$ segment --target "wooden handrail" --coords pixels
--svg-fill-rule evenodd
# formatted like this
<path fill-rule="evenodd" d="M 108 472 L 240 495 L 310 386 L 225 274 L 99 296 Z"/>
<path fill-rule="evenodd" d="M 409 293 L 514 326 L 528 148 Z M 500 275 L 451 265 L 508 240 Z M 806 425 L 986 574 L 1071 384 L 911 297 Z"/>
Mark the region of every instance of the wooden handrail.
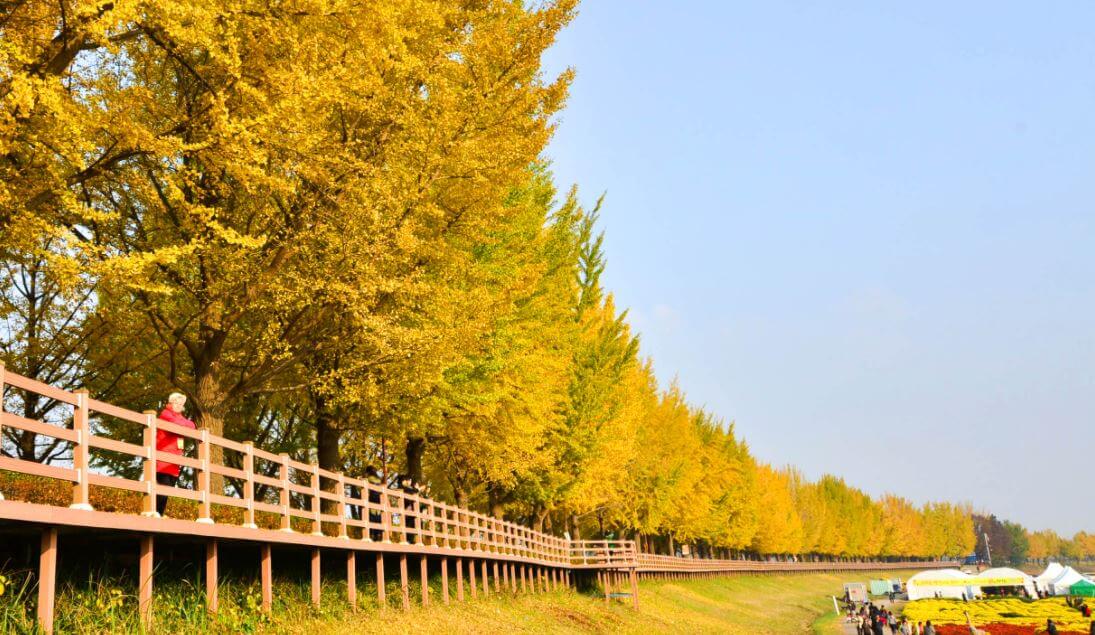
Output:
<path fill-rule="evenodd" d="M 242 509 L 242 528 L 256 528 L 255 511 L 275 513 L 281 530 L 292 533 L 293 517 L 307 521 L 312 535 L 321 535 L 325 522 L 337 525 L 337 537 L 349 539 L 349 529 L 356 528 L 364 542 L 372 542 L 375 531 L 384 543 L 415 544 L 418 549 L 456 549 L 479 553 L 480 557 L 529 560 L 562 567 L 603 567 L 674 571 L 805 570 L 818 563 L 758 562 L 696 559 L 638 553 L 634 540 L 566 540 L 522 525 L 321 468 L 255 447 L 251 441 L 240 442 L 159 419 L 153 410 L 141 414 L 91 398 L 85 390 L 70 392 L 12 373 L 0 365 L 0 396 L 7 385 L 74 406 L 71 429 L 28 419 L 0 411 L 0 425 L 56 438 L 72 445 L 73 467 L 48 466 L 16 459 L 0 459 L 0 467 L 16 472 L 73 482 L 72 508 L 91 510 L 88 487 L 92 484 L 141 492 L 143 515 L 155 515 L 155 501 L 158 494 L 198 501 L 198 522 L 211 523 L 213 503 Z M 91 472 L 91 455 L 95 449 L 133 455 L 143 461 L 139 480 Z M 141 445 L 92 433 L 92 422 L 105 415 L 142 426 Z M 156 485 L 155 465 L 162 460 L 196 471 L 195 491 Z M 189 456 L 158 451 L 155 436 L 160 429 L 187 439 L 194 452 Z M 243 486 L 239 497 L 212 491 L 213 473 L 235 479 Z M 240 468 L 214 462 L 214 446 L 241 454 Z M 256 483 L 275 491 L 277 504 L 255 499 Z M 274 479 L 256 470 L 256 458 L 278 467 Z M 324 500 L 334 503 L 336 514 L 323 513 Z M 856 568 L 856 563 L 825 563 L 830 567 Z M 322 479 L 336 484 L 333 492 L 320 486 Z"/>

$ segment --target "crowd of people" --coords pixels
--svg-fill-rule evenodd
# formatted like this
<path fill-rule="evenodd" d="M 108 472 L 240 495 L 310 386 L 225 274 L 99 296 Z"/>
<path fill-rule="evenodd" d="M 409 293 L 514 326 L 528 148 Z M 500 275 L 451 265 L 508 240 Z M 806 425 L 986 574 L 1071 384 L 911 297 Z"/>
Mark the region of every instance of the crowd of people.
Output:
<path fill-rule="evenodd" d="M 854 626 L 856 635 L 887 635 L 887 631 L 892 635 L 936 635 L 937 631 L 930 620 L 923 623 L 910 621 L 903 617 L 896 616 L 892 611 L 882 606 L 877 606 L 871 602 L 858 603 L 850 601 L 846 594 L 845 601 L 846 621 Z M 1076 608 L 1086 618 L 1090 618 L 1092 614 L 1090 606 L 1080 598 L 1069 598 L 1065 600 L 1071 608 Z M 1048 619 L 1044 632 L 1048 635 L 1058 635 L 1058 627 L 1053 619 Z M 1090 634 L 1095 635 L 1095 620 L 1090 624 Z"/>
<path fill-rule="evenodd" d="M 846 604 L 847 614 L 847 621 L 853 624 L 856 630 L 856 635 L 917 635 L 936 635 L 936 630 L 930 620 L 924 623 L 918 622 L 912 622 L 902 617 L 898 617 L 890 610 L 882 606 L 878 606 L 871 602 L 865 602 L 859 605 L 852 603 Z"/>

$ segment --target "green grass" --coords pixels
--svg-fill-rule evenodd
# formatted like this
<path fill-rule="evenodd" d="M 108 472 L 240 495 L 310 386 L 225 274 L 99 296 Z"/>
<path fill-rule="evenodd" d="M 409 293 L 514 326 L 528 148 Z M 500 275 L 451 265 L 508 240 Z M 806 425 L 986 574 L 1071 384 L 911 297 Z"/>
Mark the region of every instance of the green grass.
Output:
<path fill-rule="evenodd" d="M 397 585 L 388 585 L 389 608 L 377 607 L 375 586 L 360 582 L 358 613 L 351 612 L 345 602 L 345 582 L 325 579 L 321 609 L 311 607 L 308 583 L 276 579 L 273 613 L 261 613 L 259 587 L 251 581 L 228 580 L 221 584 L 221 610 L 215 617 L 206 614 L 200 580 L 157 581 L 155 592 L 155 633 L 295 633 L 308 634 L 378 632 L 388 633 L 435 632 L 458 633 L 680 633 L 840 633 L 839 621 L 833 619 L 831 595 L 840 593 L 842 582 L 866 578 L 856 574 L 814 574 L 797 576 L 745 576 L 687 581 L 647 581 L 640 586 L 640 610 L 633 610 L 628 601 L 607 603 L 595 596 L 566 591 L 538 595 L 502 596 L 439 607 L 439 588 L 431 584 L 435 605 L 426 609 L 416 606 L 406 613 L 398 608 L 400 594 Z M 94 577 L 62 581 L 58 589 L 56 626 L 59 633 L 140 633 L 134 586 L 131 579 Z M 8 583 L 0 599 L 0 632 L 33 633 L 35 589 L 26 572 L 6 571 Z M 411 599 L 419 598 L 419 587 L 412 585 Z"/>
<path fill-rule="evenodd" d="M 830 611 L 814 621 L 812 625 L 812 632 L 816 635 L 834 635 L 843 633 L 842 624 L 842 617 L 831 611 Z"/>

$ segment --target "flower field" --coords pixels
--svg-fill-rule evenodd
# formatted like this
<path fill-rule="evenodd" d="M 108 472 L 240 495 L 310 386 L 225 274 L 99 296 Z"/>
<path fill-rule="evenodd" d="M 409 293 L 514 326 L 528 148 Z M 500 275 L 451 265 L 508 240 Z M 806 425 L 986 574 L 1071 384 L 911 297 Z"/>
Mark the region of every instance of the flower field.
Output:
<path fill-rule="evenodd" d="M 930 599 L 910 602 L 904 609 L 904 616 L 913 621 L 925 622 L 929 620 L 938 625 L 960 625 L 960 630 L 955 632 L 967 633 L 965 612 L 968 612 L 975 626 L 994 635 L 1016 635 L 1043 632 L 1047 619 L 1053 619 L 1062 633 L 1089 633 L 1091 620 L 1083 618 L 1079 611 L 1066 605 L 1064 598 L 1053 598 L 1034 601 L 1026 601 L 1014 598 L 965 602 L 958 600 Z M 950 632 L 944 629 L 940 634 Z"/>
<path fill-rule="evenodd" d="M 1044 624 L 1039 626 L 1006 624 L 979 625 L 978 632 L 994 635 L 1029 635 L 1046 633 Z M 968 628 L 964 625 L 940 625 L 937 630 L 938 635 L 969 635 Z M 1058 630 L 1058 635 L 1088 635 L 1088 632 Z"/>

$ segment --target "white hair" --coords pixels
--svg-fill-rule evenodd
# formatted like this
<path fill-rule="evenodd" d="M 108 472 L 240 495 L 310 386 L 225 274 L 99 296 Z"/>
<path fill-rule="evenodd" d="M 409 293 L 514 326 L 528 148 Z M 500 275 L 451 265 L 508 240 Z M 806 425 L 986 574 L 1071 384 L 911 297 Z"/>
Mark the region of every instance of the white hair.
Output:
<path fill-rule="evenodd" d="M 168 396 L 167 401 L 169 403 L 186 403 L 187 398 L 184 394 L 177 392 L 173 392 Z"/>

